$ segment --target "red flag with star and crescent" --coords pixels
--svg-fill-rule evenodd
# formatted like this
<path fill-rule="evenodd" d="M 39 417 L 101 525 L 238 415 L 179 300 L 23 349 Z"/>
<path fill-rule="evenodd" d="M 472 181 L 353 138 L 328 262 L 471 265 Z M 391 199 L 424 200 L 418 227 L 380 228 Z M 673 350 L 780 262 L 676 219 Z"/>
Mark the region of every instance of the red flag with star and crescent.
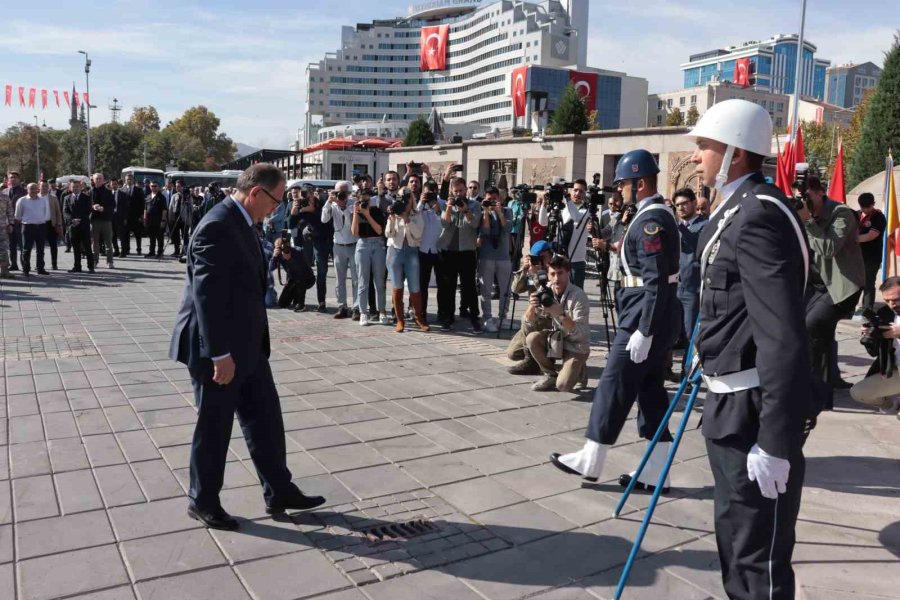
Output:
<path fill-rule="evenodd" d="M 527 79 L 528 75 L 528 65 L 523 65 L 513 70 L 511 76 L 511 93 L 513 109 L 513 114 L 516 118 L 525 116 L 527 107 L 526 104 Z"/>
<path fill-rule="evenodd" d="M 737 60 L 735 64 L 734 83 L 743 87 L 746 88 L 750 86 L 750 58 L 742 58 Z"/>
<path fill-rule="evenodd" d="M 420 71 L 442 71 L 447 69 L 447 53 L 449 38 L 449 25 L 440 25 L 438 26 L 432 26 L 422 27 L 420 41 Z"/>
<path fill-rule="evenodd" d="M 588 112 L 596 110 L 597 106 L 597 98 L 598 74 L 589 72 L 570 71 L 570 81 L 584 102 Z"/>

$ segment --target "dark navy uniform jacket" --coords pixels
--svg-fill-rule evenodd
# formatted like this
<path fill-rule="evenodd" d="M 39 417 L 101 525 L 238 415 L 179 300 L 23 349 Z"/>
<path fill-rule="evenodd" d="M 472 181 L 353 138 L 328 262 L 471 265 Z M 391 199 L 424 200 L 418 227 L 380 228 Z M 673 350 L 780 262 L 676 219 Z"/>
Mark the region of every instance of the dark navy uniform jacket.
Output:
<path fill-rule="evenodd" d="M 804 228 L 783 194 L 775 187 L 766 183 L 761 173 L 754 173 L 714 212 L 700 236 L 698 254 L 703 270 L 703 285 L 700 304 L 700 328 L 696 344 L 704 375 L 716 377 L 757 368 L 760 385 L 751 389 L 720 394 L 708 392 L 703 411 L 703 435 L 711 440 L 736 435 L 777 457 L 788 458 L 796 444 L 801 442 L 804 423 L 811 411 L 810 353 L 805 323 L 804 289 L 807 269 L 798 235 L 806 245 Z M 717 243 L 710 243 L 724 217 L 736 208 L 726 222 Z M 705 266 L 702 256 L 707 245 L 709 249 Z M 759 194 L 771 197 L 776 202 L 760 199 Z M 777 204 L 787 208 L 787 214 Z"/>
<path fill-rule="evenodd" d="M 673 343 L 681 330 L 680 303 L 677 298 L 677 283 L 668 280 L 679 272 L 680 243 L 677 223 L 671 210 L 664 204 L 661 196 L 657 195 L 646 200 L 637 213 L 629 222 L 622 242 L 621 259 L 627 261 L 628 271 L 623 264 L 619 267 L 624 274 L 639 277 L 644 281 L 641 287 L 620 287 L 616 297 L 620 328 L 630 333 L 639 329 L 644 336 L 654 336 L 654 343 L 658 338 L 664 343 Z"/>

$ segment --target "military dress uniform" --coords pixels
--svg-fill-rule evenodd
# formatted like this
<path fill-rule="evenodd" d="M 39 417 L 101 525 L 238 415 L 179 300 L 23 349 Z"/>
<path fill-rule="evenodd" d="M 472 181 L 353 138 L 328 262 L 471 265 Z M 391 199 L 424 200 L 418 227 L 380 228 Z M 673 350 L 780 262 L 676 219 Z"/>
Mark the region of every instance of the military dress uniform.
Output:
<path fill-rule="evenodd" d="M 701 267 L 700 323 L 696 346 L 707 394 L 703 409 L 702 429 L 715 482 L 715 528 L 725 590 L 731 599 L 794 599 L 794 582 L 791 559 L 805 465 L 802 450 L 804 425 L 811 412 L 811 387 L 809 346 L 805 326 L 803 297 L 809 262 L 807 243 L 799 218 L 778 189 L 766 183 L 762 173 L 754 173 L 722 187 L 724 199 L 700 235 L 698 250 Z M 791 462 L 786 491 L 773 499 L 764 498 L 757 483 L 748 479 L 748 455 L 755 443 L 768 454 Z"/>
<path fill-rule="evenodd" d="M 620 249 L 621 286 L 616 293 L 616 308 L 619 319 L 617 332 L 594 398 L 586 437 L 600 444 L 611 445 L 615 442 L 636 399 L 639 405 L 638 429 L 641 437 L 651 440 L 668 408 L 668 396 L 664 386 L 664 365 L 667 353 L 676 340 L 681 329 L 680 304 L 677 297 L 680 245 L 677 223 L 671 211 L 663 202 L 663 198 L 658 194 L 640 201 L 638 211 L 628 224 Z M 631 335 L 636 329 L 653 340 L 647 359 L 640 363 L 632 362 L 627 346 Z M 660 441 L 671 441 L 671 435 L 667 430 Z"/>
<path fill-rule="evenodd" d="M 0 269 L 4 276 L 8 274 L 10 263 L 10 237 L 9 226 L 13 225 L 15 218 L 14 207 L 15 203 L 10 197 L 6 190 L 0 192 Z"/>

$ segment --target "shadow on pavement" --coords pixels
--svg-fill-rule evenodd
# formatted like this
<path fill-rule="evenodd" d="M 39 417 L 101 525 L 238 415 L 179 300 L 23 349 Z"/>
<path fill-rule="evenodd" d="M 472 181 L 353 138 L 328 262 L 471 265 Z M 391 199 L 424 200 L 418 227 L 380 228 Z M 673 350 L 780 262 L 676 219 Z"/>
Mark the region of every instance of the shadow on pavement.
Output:
<path fill-rule="evenodd" d="M 890 458 L 854 456 L 828 456 L 826 457 L 807 457 L 806 464 L 805 487 L 815 487 L 835 491 L 892 498 L 900 500 L 900 461 Z"/>

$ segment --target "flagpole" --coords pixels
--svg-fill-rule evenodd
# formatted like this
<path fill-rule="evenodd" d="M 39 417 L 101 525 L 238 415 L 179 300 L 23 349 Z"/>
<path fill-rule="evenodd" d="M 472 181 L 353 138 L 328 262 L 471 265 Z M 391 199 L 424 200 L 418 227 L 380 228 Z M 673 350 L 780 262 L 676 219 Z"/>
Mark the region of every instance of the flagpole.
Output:
<path fill-rule="evenodd" d="M 798 117 L 802 83 L 801 81 L 803 69 L 802 64 L 805 28 L 806 0 L 801 0 L 801 22 L 798 40 L 795 75 L 794 104 L 792 112 L 791 131 L 792 148 L 796 146 L 796 132 L 799 127 L 799 121 Z"/>
<path fill-rule="evenodd" d="M 893 169 L 893 163 L 891 150 L 886 158 L 886 175 L 884 196 L 887 225 L 883 234 L 882 265 L 882 282 L 888 277 L 888 263 L 887 261 L 889 249 L 889 244 L 892 234 L 890 230 L 891 224 L 892 210 L 890 192 L 890 187 Z"/>

